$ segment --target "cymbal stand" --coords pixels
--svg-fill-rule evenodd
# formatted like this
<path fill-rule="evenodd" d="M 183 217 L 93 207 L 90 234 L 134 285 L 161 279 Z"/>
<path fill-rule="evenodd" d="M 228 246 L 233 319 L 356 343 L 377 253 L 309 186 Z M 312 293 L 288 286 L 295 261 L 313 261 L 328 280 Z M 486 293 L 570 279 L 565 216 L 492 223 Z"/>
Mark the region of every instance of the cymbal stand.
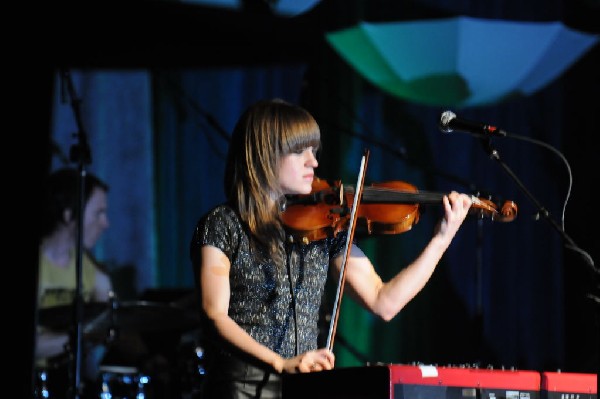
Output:
<path fill-rule="evenodd" d="M 119 332 L 116 326 L 116 311 L 119 307 L 119 303 L 114 293 L 111 291 L 109 294 L 109 327 L 107 332 L 106 343 L 110 345 L 115 342 L 118 338 Z"/>
<path fill-rule="evenodd" d="M 78 138 L 78 142 L 71 147 L 70 152 L 70 157 L 71 161 L 78 164 L 79 175 L 78 184 L 78 206 L 79 210 L 77 220 L 76 271 L 76 284 L 75 297 L 73 301 L 76 327 L 74 333 L 74 338 L 75 344 L 71 346 L 73 351 L 72 362 L 72 383 L 69 396 L 78 399 L 80 395 L 81 365 L 82 361 L 83 311 L 82 280 L 83 240 L 83 216 L 85 208 L 84 200 L 86 171 L 86 165 L 91 163 L 91 154 L 85 131 L 83 127 L 79 105 L 80 101 L 76 94 L 71 76 L 67 69 L 61 71 L 62 84 L 66 84 L 71 101 L 71 105 L 78 128 L 78 132 L 73 135 Z"/>

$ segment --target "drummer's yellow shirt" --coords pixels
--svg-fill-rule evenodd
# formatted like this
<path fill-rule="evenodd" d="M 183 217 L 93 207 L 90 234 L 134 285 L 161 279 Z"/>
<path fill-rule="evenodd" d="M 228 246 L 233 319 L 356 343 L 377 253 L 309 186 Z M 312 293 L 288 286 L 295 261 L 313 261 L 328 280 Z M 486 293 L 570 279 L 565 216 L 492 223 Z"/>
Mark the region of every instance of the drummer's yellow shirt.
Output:
<path fill-rule="evenodd" d="M 76 267 L 75 256 L 72 256 L 72 260 L 66 268 L 58 266 L 53 263 L 40 253 L 38 283 L 38 303 L 40 308 L 53 306 L 68 305 L 74 302 L 76 286 Z M 82 286 L 81 291 L 83 300 L 88 302 L 92 298 L 96 276 L 96 269 L 93 262 L 85 252 L 82 257 Z"/>

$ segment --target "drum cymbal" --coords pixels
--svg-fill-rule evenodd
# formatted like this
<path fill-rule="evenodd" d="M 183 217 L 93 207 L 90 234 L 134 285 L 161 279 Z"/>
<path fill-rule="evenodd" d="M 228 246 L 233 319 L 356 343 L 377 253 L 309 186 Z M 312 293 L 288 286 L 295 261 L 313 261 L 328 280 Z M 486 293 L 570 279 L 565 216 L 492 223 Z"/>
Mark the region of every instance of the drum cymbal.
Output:
<path fill-rule="evenodd" d="M 169 303 L 162 303 L 142 301 L 127 301 L 119 302 L 117 301 L 86 326 L 86 334 L 104 334 L 111 328 L 120 331 L 149 332 L 171 330 L 187 330 L 196 327 L 199 323 L 199 314 Z"/>
<path fill-rule="evenodd" d="M 67 305 L 62 305 L 40 308 L 38 311 L 38 325 L 58 331 L 66 331 L 73 326 L 75 318 L 75 311 L 74 304 Z M 108 303 L 104 302 L 87 302 L 83 304 L 82 322 L 85 323 L 99 316 L 100 314 L 108 309 Z"/>

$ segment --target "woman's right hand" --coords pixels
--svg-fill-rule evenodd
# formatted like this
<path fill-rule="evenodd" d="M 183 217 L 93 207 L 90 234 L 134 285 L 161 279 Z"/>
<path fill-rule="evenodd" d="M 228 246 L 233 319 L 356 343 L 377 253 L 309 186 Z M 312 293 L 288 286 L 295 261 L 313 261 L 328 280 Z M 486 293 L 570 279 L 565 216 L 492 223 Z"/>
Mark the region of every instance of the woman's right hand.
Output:
<path fill-rule="evenodd" d="M 335 355 L 330 350 L 323 348 L 315 350 L 309 351 L 289 359 L 284 359 L 282 369 L 282 373 L 306 373 L 333 369 L 335 362 Z"/>

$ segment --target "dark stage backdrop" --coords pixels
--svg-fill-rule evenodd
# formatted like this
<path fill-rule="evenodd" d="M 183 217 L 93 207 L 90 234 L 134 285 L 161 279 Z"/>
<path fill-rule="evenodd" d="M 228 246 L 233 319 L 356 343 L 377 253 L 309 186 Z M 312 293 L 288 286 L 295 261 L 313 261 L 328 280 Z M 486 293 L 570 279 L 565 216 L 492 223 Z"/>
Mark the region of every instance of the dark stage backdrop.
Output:
<path fill-rule="evenodd" d="M 436 125 L 443 108 L 419 105 L 384 94 L 361 78 L 326 44 L 323 33 L 366 21 L 403 20 L 459 15 L 527 21 L 561 20 L 576 30 L 599 32 L 597 1 L 490 1 L 430 1 L 324 1 L 305 15 L 287 19 L 263 14 L 247 14 L 175 3 L 134 2 L 118 8 L 110 3 L 100 7 L 64 4 L 49 12 L 55 31 L 41 40 L 51 51 L 44 81 L 49 101 L 41 108 L 49 126 L 40 132 L 45 172 L 68 163 L 70 147 L 77 143 L 73 104 L 61 88 L 60 67 L 70 71 L 80 102 L 83 126 L 91 147 L 92 162 L 87 168 L 110 182 L 110 228 L 98 246 L 96 255 L 110 267 L 120 298 L 139 299 L 150 290 L 191 290 L 194 284 L 188 254 L 189 239 L 198 217 L 223 199 L 222 176 L 229 134 L 244 107 L 261 98 L 280 97 L 307 107 L 321 124 L 324 152 L 317 174 L 354 185 L 363 149 L 371 149 L 366 181 L 403 180 L 423 190 L 442 192 L 454 190 L 516 201 L 520 211 L 516 220 L 506 224 L 474 219 L 467 220 L 425 289 L 390 323 L 383 323 L 360 309 L 349 297 L 343 299 L 335 349 L 338 367 L 379 362 L 392 363 L 461 364 L 524 369 L 596 372 L 598 365 L 598 277 L 580 255 L 566 248 L 558 231 L 547 220 L 535 218 L 540 204 L 560 224 L 569 183 L 566 164 L 549 149 L 516 139 L 493 139 L 501 159 L 532 194 L 534 200 L 524 193 L 498 162 L 490 158 L 477 138 L 460 134 L 442 135 Z M 595 47 L 555 81 L 532 96 L 489 106 L 457 110 L 460 116 L 497 125 L 507 131 L 546 143 L 564 154 L 573 172 L 573 186 L 564 216 L 566 233 L 597 262 L 599 236 L 592 202 L 598 170 L 595 140 L 597 135 L 598 51 Z M 389 278 L 418 254 L 430 236 L 441 209 L 427 208 L 411 231 L 395 236 L 357 238 L 384 278 Z M 85 43 L 75 48 L 68 39 L 68 32 L 78 32 Z M 98 13 L 102 26 L 84 19 L 89 12 Z M 62 12 L 68 8 L 76 15 L 66 20 Z"/>

